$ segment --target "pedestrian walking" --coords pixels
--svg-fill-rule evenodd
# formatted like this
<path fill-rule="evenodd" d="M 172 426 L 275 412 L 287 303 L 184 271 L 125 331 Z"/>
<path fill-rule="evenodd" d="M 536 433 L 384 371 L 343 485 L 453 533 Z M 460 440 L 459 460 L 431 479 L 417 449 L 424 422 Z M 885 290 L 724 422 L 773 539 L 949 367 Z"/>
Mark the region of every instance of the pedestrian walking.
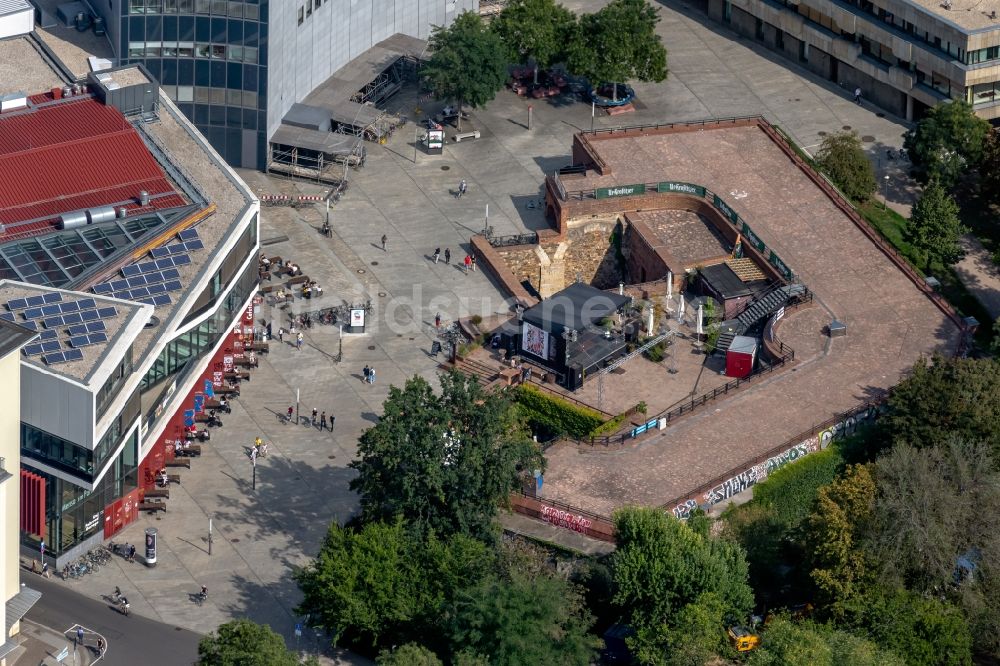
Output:
<path fill-rule="evenodd" d="M 289 406 L 287 410 L 287 417 L 286 422 L 291 422 L 293 417 L 294 409 L 292 406 Z"/>
<path fill-rule="evenodd" d="M 304 339 L 304 335 L 300 332 L 299 332 L 296 338 L 296 346 L 297 350 L 301 351 L 302 346 Z"/>
<path fill-rule="evenodd" d="M 312 409 L 311 425 L 314 427 L 316 426 L 318 422 L 317 420 L 318 410 L 315 408 Z"/>
<path fill-rule="evenodd" d="M 130 545 L 128 554 L 127 561 L 131 562 L 135 562 L 136 549 L 134 545 Z"/>
<path fill-rule="evenodd" d="M 450 265 L 451 254 L 449 248 L 445 248 L 444 253 L 445 261 L 447 265 Z"/>
<path fill-rule="evenodd" d="M 471 254 L 471 268 L 474 273 L 476 270 L 476 256 L 473 252 L 473 254 Z"/>
<path fill-rule="evenodd" d="M 76 634 L 77 634 L 77 644 L 83 647 L 84 643 L 84 632 L 83 628 L 78 626 Z"/>
<path fill-rule="evenodd" d="M 384 233 L 381 238 L 381 247 L 383 251 L 386 251 L 387 236 Z"/>
<path fill-rule="evenodd" d="M 253 465 L 255 466 L 258 454 L 258 449 L 254 446 L 249 452 L 249 456 Z"/>
<path fill-rule="evenodd" d="M 854 100 L 856 104 L 861 105 L 861 102 L 862 92 L 860 87 L 856 87 L 854 94 Z"/>
<path fill-rule="evenodd" d="M 366 364 L 363 369 L 363 382 L 368 383 L 369 379 L 370 369 L 368 365 Z"/>
<path fill-rule="evenodd" d="M 375 382 L 375 370 L 373 367 L 369 369 L 369 384 L 374 384 Z"/>
<path fill-rule="evenodd" d="M 285 332 L 283 328 L 279 327 L 278 331 L 279 343 L 283 343 L 283 337 Z"/>
<path fill-rule="evenodd" d="M 335 417 L 331 412 L 331 414 L 329 418 L 329 428 L 331 432 L 332 432 L 334 428 Z"/>
<path fill-rule="evenodd" d="M 467 190 L 467 183 L 465 179 L 462 179 L 459 185 L 458 189 L 457 198 L 461 198 L 465 194 Z"/>
<path fill-rule="evenodd" d="M 467 254 L 464 260 L 464 269 L 465 273 L 469 273 L 472 263 L 471 256 Z"/>
<path fill-rule="evenodd" d="M 99 657 L 103 656 L 105 648 L 105 643 L 103 638 L 99 637 L 97 641 L 97 653 Z"/>
<path fill-rule="evenodd" d="M 440 248 L 436 248 L 434 251 L 433 256 L 434 263 L 436 264 L 438 263 L 440 258 L 441 252 Z"/>
<path fill-rule="evenodd" d="M 326 412 L 322 411 L 320 418 L 320 428 L 321 432 L 326 430 L 327 425 L 327 421 Z"/>
<path fill-rule="evenodd" d="M 435 316 L 435 328 L 440 328 L 441 320 L 441 316 L 438 312 Z"/>

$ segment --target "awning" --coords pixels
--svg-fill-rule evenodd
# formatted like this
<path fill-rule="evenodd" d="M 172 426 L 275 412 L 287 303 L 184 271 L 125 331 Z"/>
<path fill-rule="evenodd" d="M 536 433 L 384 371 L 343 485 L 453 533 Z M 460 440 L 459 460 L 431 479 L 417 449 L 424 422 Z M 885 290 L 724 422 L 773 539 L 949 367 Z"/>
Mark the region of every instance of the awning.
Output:
<path fill-rule="evenodd" d="M 353 153 L 358 142 L 357 136 L 325 132 L 281 124 L 271 137 L 270 143 L 304 149 L 331 155 L 349 155 Z"/>
<path fill-rule="evenodd" d="M 19 592 L 6 602 L 5 606 L 6 618 L 5 636 L 9 635 L 11 629 L 15 623 L 20 621 L 40 599 L 42 595 L 42 592 L 26 587 L 22 586 Z"/>

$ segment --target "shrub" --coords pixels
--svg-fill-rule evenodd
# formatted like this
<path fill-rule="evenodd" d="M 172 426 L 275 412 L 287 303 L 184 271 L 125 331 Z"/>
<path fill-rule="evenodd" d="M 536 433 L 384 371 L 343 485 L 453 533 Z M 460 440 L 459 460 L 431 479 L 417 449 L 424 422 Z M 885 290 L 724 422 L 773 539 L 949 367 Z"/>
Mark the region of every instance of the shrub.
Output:
<path fill-rule="evenodd" d="M 568 435 L 577 438 L 587 437 L 605 422 L 600 414 L 594 410 L 572 404 L 555 396 L 549 395 L 529 385 L 521 385 L 516 391 L 516 400 L 523 410 L 528 421 L 542 426 L 555 433 Z"/>
<path fill-rule="evenodd" d="M 473 325 L 478 326 L 482 323 L 483 319 L 481 315 L 476 314 L 470 317 L 470 321 Z"/>
<path fill-rule="evenodd" d="M 787 465 L 770 474 L 767 479 L 754 487 L 753 503 L 774 508 L 774 518 L 788 527 L 794 527 L 807 517 L 816 497 L 818 488 L 832 482 L 843 466 L 843 459 L 838 448 L 831 446 L 824 450 L 808 455 L 803 459 Z"/>

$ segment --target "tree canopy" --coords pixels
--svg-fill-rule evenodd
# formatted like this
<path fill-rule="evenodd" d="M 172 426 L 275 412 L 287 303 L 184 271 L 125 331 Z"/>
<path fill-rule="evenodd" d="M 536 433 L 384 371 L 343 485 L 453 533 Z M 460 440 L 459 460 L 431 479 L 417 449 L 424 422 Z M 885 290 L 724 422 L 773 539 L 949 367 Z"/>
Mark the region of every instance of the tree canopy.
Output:
<path fill-rule="evenodd" d="M 770 622 L 763 631 L 761 647 L 751 654 L 747 664 L 751 666 L 784 666 L 792 664 L 807 664 L 811 666 L 903 666 L 907 662 L 895 653 L 883 649 L 871 641 L 859 638 L 849 633 L 809 622 L 796 623 L 785 617 L 777 617 Z"/>
<path fill-rule="evenodd" d="M 945 188 L 949 188 L 969 169 L 979 164 L 990 127 L 989 122 L 976 116 L 970 104 L 960 99 L 940 103 L 928 111 L 927 115 L 905 136 L 904 145 L 914 166 L 927 179 L 936 176 Z"/>
<path fill-rule="evenodd" d="M 584 15 L 580 18 L 577 37 L 573 41 L 573 47 L 569 57 L 569 65 L 571 70 L 588 78 L 591 84 L 595 87 L 605 83 L 623 83 L 633 79 L 648 82 L 662 82 L 668 75 L 666 50 L 655 28 L 660 19 L 656 9 L 644 0 L 613 0 L 595 13 Z"/>
<path fill-rule="evenodd" d="M 737 545 L 703 536 L 659 509 L 627 508 L 615 512 L 617 548 L 611 560 L 615 585 L 614 601 L 637 634 L 627 641 L 642 663 L 660 663 L 659 658 L 670 648 L 679 649 L 682 644 L 697 649 L 704 644 L 704 633 L 694 629 L 705 624 L 692 622 L 693 634 L 682 631 L 676 624 L 679 618 L 699 616 L 696 610 L 687 606 L 705 604 L 703 613 L 721 622 L 723 616 L 746 617 L 753 604 L 753 595 L 748 583 L 748 570 L 743 552 Z M 723 635 L 720 630 L 716 647 L 721 646 Z"/>
<path fill-rule="evenodd" d="M 913 207 L 911 217 L 904 229 L 904 238 L 925 260 L 925 266 L 929 269 L 936 264 L 947 268 L 961 258 L 963 254 L 958 240 L 967 230 L 961 223 L 958 205 L 935 176 L 929 182 Z"/>
<path fill-rule="evenodd" d="M 994 461 L 1000 461 L 1000 362 L 990 359 L 948 359 L 941 356 L 936 356 L 929 360 L 922 360 L 914 365 L 909 376 L 895 387 L 889 398 L 887 411 L 879 420 L 879 428 L 888 442 L 924 448 L 947 441 L 953 436 L 969 442 L 983 441 L 991 446 Z"/>
<path fill-rule="evenodd" d="M 573 14 L 567 9 L 553 0 L 511 0 L 491 22 L 490 28 L 500 36 L 509 50 L 509 56 L 512 61 L 521 62 L 534 61 L 535 69 L 549 67 L 565 58 L 570 41 L 573 37 L 576 20 Z"/>
<path fill-rule="evenodd" d="M 845 131 L 826 136 L 823 140 L 816 157 L 816 161 L 821 170 L 826 173 L 842 192 L 852 200 L 862 202 L 868 199 L 876 190 L 876 185 L 874 169 L 863 149 L 859 135 L 853 131 Z"/>
<path fill-rule="evenodd" d="M 198 649 L 198 666 L 298 666 L 302 663 L 296 654 L 288 650 L 283 638 L 265 625 L 261 625 L 245 619 L 240 619 L 220 625 L 216 631 L 209 634 L 200 641 Z"/>
<path fill-rule="evenodd" d="M 519 470 L 529 471 L 544 466 L 540 452 L 519 424 L 515 407 L 506 393 L 486 393 L 475 379 L 456 372 L 441 376 L 442 394 L 436 395 L 426 381 L 418 377 L 411 378 L 402 389 L 391 387 L 380 422 L 362 435 L 359 448 L 360 458 L 349 465 L 359 472 L 350 487 L 360 493 L 364 520 L 403 518 L 418 529 L 430 529 L 440 535 L 463 533 L 489 539 L 494 533 L 494 517 L 510 492 L 519 486 Z"/>
<path fill-rule="evenodd" d="M 434 26 L 429 42 L 431 57 L 421 70 L 437 99 L 458 101 L 459 106 L 466 104 L 477 108 L 492 100 L 507 80 L 507 48 L 498 34 L 490 30 L 477 13 L 466 11 L 459 15 L 450 27 Z"/>

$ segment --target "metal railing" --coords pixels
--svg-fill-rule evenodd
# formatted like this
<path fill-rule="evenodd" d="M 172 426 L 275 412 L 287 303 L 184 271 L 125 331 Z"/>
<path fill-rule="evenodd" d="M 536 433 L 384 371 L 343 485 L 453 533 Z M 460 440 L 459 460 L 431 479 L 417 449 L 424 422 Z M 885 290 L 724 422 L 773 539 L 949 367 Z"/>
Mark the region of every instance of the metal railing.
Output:
<path fill-rule="evenodd" d="M 539 243 L 539 238 L 537 232 L 528 232 L 530 233 L 501 236 L 495 236 L 489 232 L 485 237 L 491 246 L 495 248 L 504 247 L 509 247 L 523 245 L 533 245 Z"/>
<path fill-rule="evenodd" d="M 608 516 L 585 510 L 557 500 L 545 497 L 534 497 L 525 493 L 520 490 L 515 490 L 510 494 L 534 500 L 557 509 L 563 510 L 579 516 L 613 525 L 613 520 Z"/>
<path fill-rule="evenodd" d="M 584 130 L 580 133 L 587 135 L 595 135 L 625 133 L 632 131 L 642 131 L 652 129 L 672 129 L 680 127 L 698 127 L 719 126 L 763 119 L 762 115 L 749 115 L 687 121 L 633 125 L 614 128 L 598 128 L 588 131 Z"/>

